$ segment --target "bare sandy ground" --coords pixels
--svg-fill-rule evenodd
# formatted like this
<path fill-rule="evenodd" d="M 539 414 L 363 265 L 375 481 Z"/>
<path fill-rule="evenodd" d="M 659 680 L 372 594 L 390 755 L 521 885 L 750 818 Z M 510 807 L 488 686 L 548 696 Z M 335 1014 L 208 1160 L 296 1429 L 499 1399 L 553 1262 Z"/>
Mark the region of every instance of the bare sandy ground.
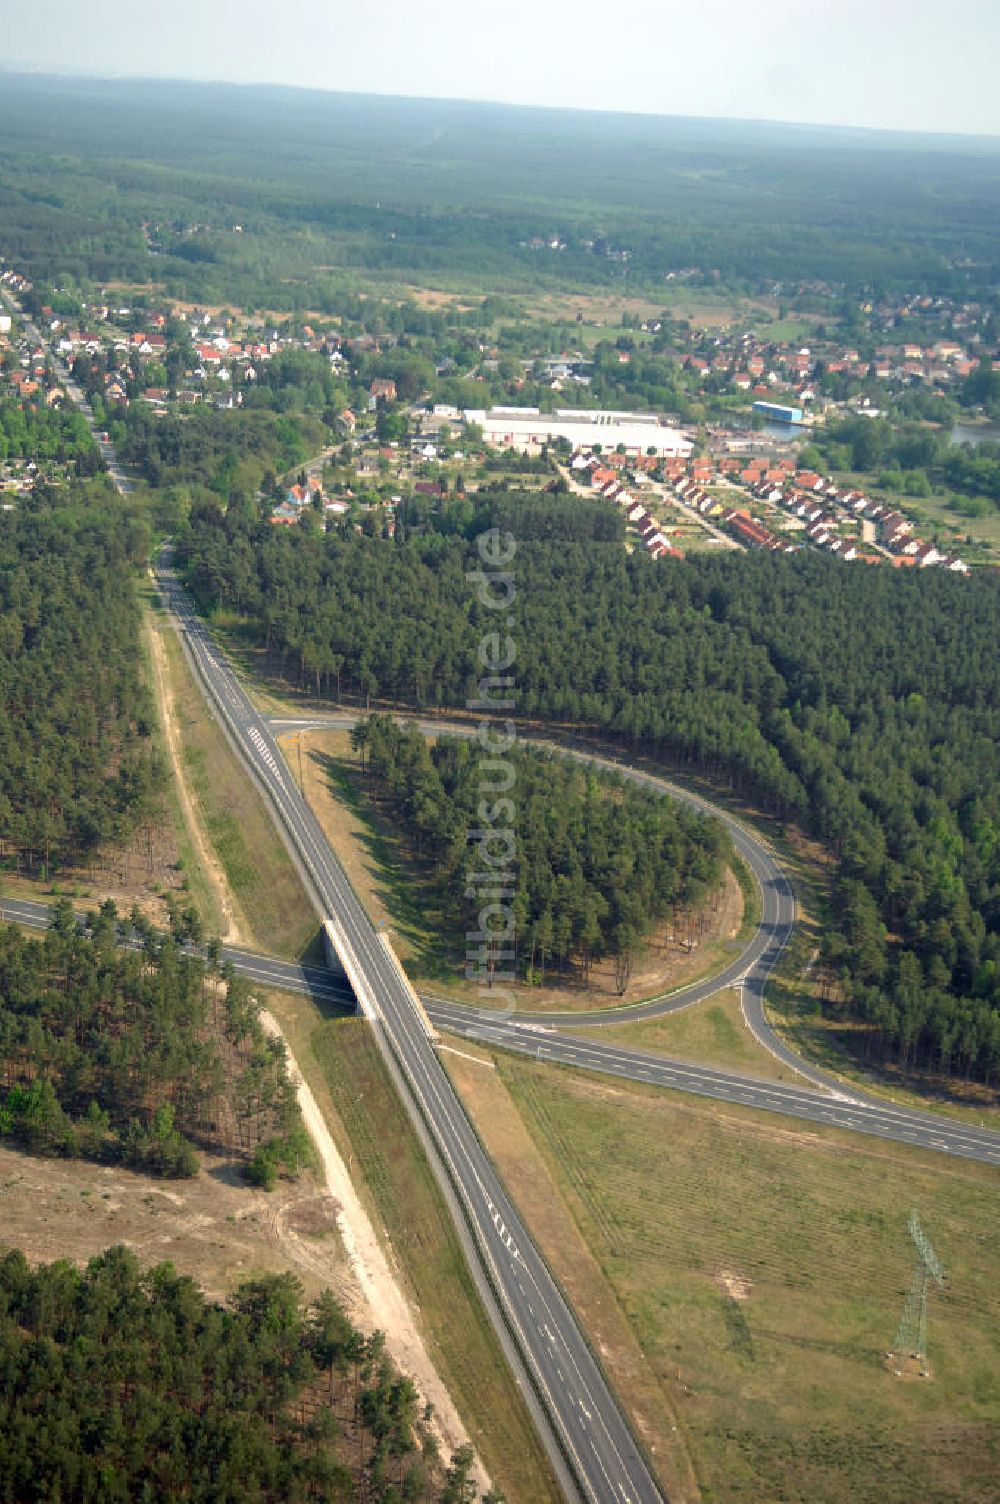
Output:
<path fill-rule="evenodd" d="M 424 1399 L 434 1404 L 434 1424 L 443 1450 L 449 1453 L 469 1440 L 450 1395 L 433 1366 L 417 1326 L 414 1314 L 393 1276 L 384 1251 L 367 1216 L 309 1085 L 303 1079 L 289 1050 L 289 1067 L 305 1123 L 320 1158 L 326 1185 L 337 1206 L 336 1227 L 361 1300 L 349 1307 L 352 1318 L 364 1329 L 380 1328 L 386 1335 L 387 1346 L 399 1368 L 413 1380 Z M 270 1013 L 264 1012 L 261 1020 L 268 1033 L 285 1041 L 279 1025 Z M 490 1485 L 477 1458 L 477 1474 L 481 1491 Z"/>

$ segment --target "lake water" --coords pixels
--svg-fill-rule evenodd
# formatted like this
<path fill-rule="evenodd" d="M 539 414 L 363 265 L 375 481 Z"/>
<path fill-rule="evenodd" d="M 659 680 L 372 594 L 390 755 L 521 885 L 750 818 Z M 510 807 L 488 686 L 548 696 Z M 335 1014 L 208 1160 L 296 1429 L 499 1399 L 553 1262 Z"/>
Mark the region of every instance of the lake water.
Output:
<path fill-rule="evenodd" d="M 788 422 L 770 421 L 765 423 L 760 431 L 770 437 L 786 442 L 808 436 L 809 430 L 807 425 Z"/>
<path fill-rule="evenodd" d="M 953 443 L 972 447 L 976 447 L 983 442 L 1000 443 L 1000 424 L 995 423 L 975 424 L 954 423 L 949 436 Z"/>
<path fill-rule="evenodd" d="M 749 422 L 734 417 L 731 424 L 733 430 L 750 433 L 758 439 L 769 439 L 785 442 L 806 437 L 810 434 L 808 425 L 773 421 L 764 422 L 759 428 L 753 429 Z"/>

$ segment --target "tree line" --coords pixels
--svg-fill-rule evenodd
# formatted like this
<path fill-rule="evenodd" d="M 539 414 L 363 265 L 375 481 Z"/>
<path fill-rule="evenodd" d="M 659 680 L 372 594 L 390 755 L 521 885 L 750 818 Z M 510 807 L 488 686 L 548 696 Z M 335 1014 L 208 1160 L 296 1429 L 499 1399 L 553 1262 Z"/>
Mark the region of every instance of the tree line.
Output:
<path fill-rule="evenodd" d="M 314 418 L 265 411 L 221 410 L 201 405 L 182 416 L 168 413 L 157 417 L 144 403 L 137 403 L 112 420 L 110 431 L 121 457 L 154 488 L 191 482 L 209 487 L 227 501 L 232 490 L 251 495 L 267 474 L 280 473 L 307 459 L 325 443 L 326 431 Z"/>
<path fill-rule="evenodd" d="M 490 967 L 498 950 L 510 950 L 518 974 L 542 982 L 549 962 L 587 978 L 594 961 L 614 956 L 618 988 L 626 989 L 635 952 L 657 923 L 700 908 L 721 882 L 730 845 L 719 823 L 603 770 L 581 766 L 541 748 L 515 745 L 485 770 L 481 750 L 470 740 L 444 736 L 431 743 L 415 728 L 402 728 L 389 716 L 374 715 L 356 725 L 351 742 L 363 754 L 367 770 L 405 830 L 443 920 L 445 935 L 455 953 L 464 953 L 466 935 L 477 930 L 483 907 L 498 902 L 510 917 L 489 927 Z"/>
<path fill-rule="evenodd" d="M 33 1152 L 124 1163 L 163 1176 L 190 1176 L 198 1171 L 197 1147 L 242 1154 L 253 1182 L 269 1188 L 281 1167 L 294 1175 L 312 1156 L 288 1073 L 283 1045 L 263 1034 L 259 1004 L 246 983 L 219 965 L 218 945 L 209 946 L 208 959 L 185 953 L 175 936 L 155 932 L 137 913 L 124 922 L 110 901 L 80 926 L 67 899 L 52 908 L 50 927 L 41 938 L 29 938 L 12 925 L 0 927 L 0 1134 L 15 1138 Z M 121 949 L 127 938 L 139 948 Z"/>
<path fill-rule="evenodd" d="M 138 606 L 131 583 L 133 572 L 148 557 L 149 532 L 140 521 L 84 502 L 69 489 L 39 489 L 13 512 L 0 514 L 0 856 L 32 869 L 80 859 L 107 841 L 122 841 L 155 816 L 163 788 L 163 771 L 152 741 L 153 710 L 141 673 Z"/>
<path fill-rule="evenodd" d="M 414 1385 L 388 1360 L 381 1331 L 364 1337 L 328 1289 L 307 1306 L 300 1283 L 289 1273 L 241 1283 L 224 1304 L 207 1299 L 194 1281 L 166 1262 L 144 1272 L 131 1250 L 117 1246 L 94 1258 L 83 1271 L 65 1260 L 33 1269 L 16 1249 L 0 1256 L 0 1499 L 6 1504 L 125 1504 L 134 1500 L 187 1500 L 197 1504 L 293 1504 L 311 1500 L 436 1501 L 447 1504 L 475 1500 L 471 1448 L 463 1447 L 444 1465 Z"/>
<path fill-rule="evenodd" d="M 829 423 L 816 431 L 813 449 L 822 469 L 874 473 L 884 489 L 904 491 L 910 496 L 930 496 L 932 487 L 946 487 L 969 498 L 983 498 L 985 511 L 1000 506 L 1000 445 L 988 442 L 974 447 L 951 442 L 948 434 L 918 422 L 895 424 L 887 420 L 853 416 Z"/>
<path fill-rule="evenodd" d="M 415 533 L 458 534 L 470 540 L 486 529 L 495 528 L 512 533 L 520 542 L 540 540 L 622 542 L 626 534 L 622 512 L 603 501 L 568 494 L 562 477 L 551 479 L 544 495 L 501 484 L 483 487 L 474 497 L 429 498 L 418 493 L 401 499 L 395 506 L 395 534 L 400 542 Z M 546 468 L 551 474 L 551 465 L 546 461 Z"/>
<path fill-rule="evenodd" d="M 960 581 L 940 573 L 851 568 L 815 554 L 697 558 L 664 566 L 613 545 L 571 539 L 524 541 L 516 554 L 517 714 L 589 731 L 701 774 L 820 838 L 834 855 L 838 876 L 825 929 L 829 1006 L 863 1023 L 872 1058 L 994 1079 L 1000 1066 L 1000 654 L 1000 581 L 991 573 Z M 205 604 L 243 612 L 278 671 L 314 692 L 401 706 L 461 706 L 477 692 L 477 642 L 495 627 L 466 576 L 477 556 L 464 535 L 424 532 L 393 543 L 346 532 L 310 538 L 206 507 L 195 512 L 180 541 L 190 583 Z"/>
<path fill-rule="evenodd" d="M 801 139 L 777 130 L 665 121 L 613 122 L 435 101 L 332 104 L 315 94 L 278 109 L 270 94 L 209 86 L 108 84 L 98 105 L 74 80 L 12 80 L 0 102 L 2 251 L 35 280 L 159 283 L 170 296 L 204 304 L 325 310 L 379 281 L 407 282 L 420 270 L 502 287 L 525 286 L 662 289 L 665 274 L 697 267 L 699 281 L 758 288 L 773 280 L 865 288 L 990 289 L 996 281 L 996 158 L 984 150 L 916 145 L 866 149 L 817 131 L 807 151 Z M 453 144 L 450 155 L 429 150 L 415 176 L 412 143 L 443 137 Z M 556 255 L 543 248 L 552 235 L 566 246 Z"/>
<path fill-rule="evenodd" d="M 94 474 L 98 467 L 98 454 L 85 419 L 73 409 L 57 408 L 53 409 L 11 399 L 0 399 L 0 461 L 11 459 L 33 460 L 37 463 L 56 461 L 64 463 L 75 462 L 85 473 Z"/>

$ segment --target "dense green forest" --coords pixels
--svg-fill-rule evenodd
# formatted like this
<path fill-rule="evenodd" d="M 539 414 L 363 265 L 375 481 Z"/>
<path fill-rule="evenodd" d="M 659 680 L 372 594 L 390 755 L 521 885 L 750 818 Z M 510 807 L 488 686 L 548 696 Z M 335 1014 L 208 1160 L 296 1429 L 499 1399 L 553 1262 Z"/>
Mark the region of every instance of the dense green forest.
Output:
<path fill-rule="evenodd" d="M 51 925 L 42 938 L 27 938 L 14 925 L 0 928 L 0 1133 L 16 1138 L 33 1152 L 118 1161 L 162 1175 L 192 1175 L 198 1168 L 194 1145 L 243 1154 L 251 1163 L 252 1179 L 267 1186 L 282 1166 L 294 1173 L 310 1154 L 281 1045 L 265 1037 L 259 1021 L 259 1005 L 245 982 L 232 975 L 220 976 L 217 962 L 184 953 L 175 938 L 154 933 L 137 915 L 123 923 L 109 902 L 80 929 L 68 899 L 54 906 Z M 122 939 L 138 937 L 139 950 L 121 950 Z"/>
<path fill-rule="evenodd" d="M 74 462 L 82 474 L 94 475 L 99 467 L 98 454 L 85 419 L 74 408 L 59 408 L 54 410 L 8 399 L 0 401 L 0 462 L 17 458 L 33 460 L 40 464 L 50 461 Z"/>
<path fill-rule="evenodd" d="M 0 104 L 0 252 L 34 279 L 160 281 L 172 295 L 204 301 L 334 312 L 360 280 L 430 275 L 505 285 L 649 286 L 677 267 L 756 286 L 764 279 L 821 279 L 836 284 L 960 288 L 995 279 L 1000 156 L 990 141 L 844 133 L 807 127 L 538 110 L 454 101 L 379 98 L 275 88 L 6 76 Z M 556 256 L 530 243 L 559 236 L 567 248 Z"/>
<path fill-rule="evenodd" d="M 1000 642 L 1000 581 L 992 574 L 959 581 L 944 574 L 849 568 L 809 551 L 792 556 L 712 556 L 664 565 L 573 534 L 561 540 L 523 541 L 517 549 L 515 625 L 518 714 L 589 729 L 732 788 L 822 839 L 838 862 L 824 953 L 831 1007 L 866 1022 L 865 1044 L 874 1058 L 994 1079 L 1000 1066 Z M 277 669 L 320 691 L 403 705 L 463 706 L 476 689 L 476 643 L 493 626 L 467 577 L 475 517 L 458 533 L 422 532 L 392 544 L 346 531 L 321 537 L 275 531 L 234 508 L 229 514 L 198 508 L 179 543 L 191 584 L 205 604 L 244 613 Z"/>
<path fill-rule="evenodd" d="M 510 482 L 501 483 L 510 489 L 482 489 L 473 496 L 429 498 L 418 493 L 401 499 L 395 506 L 396 538 L 400 542 L 421 533 L 460 534 L 470 538 L 488 527 L 512 532 L 518 540 L 566 540 L 622 543 L 625 533 L 623 514 L 603 501 L 569 494 L 560 478 L 544 496 L 519 489 Z M 542 473 L 551 473 L 549 461 L 540 461 Z"/>
<path fill-rule="evenodd" d="M 305 415 L 295 416 L 235 409 L 219 411 L 202 406 L 183 416 L 172 414 L 157 416 L 142 402 L 128 408 L 122 417 L 111 422 L 110 431 L 121 459 L 131 466 L 150 485 L 160 488 L 178 484 L 194 484 L 212 489 L 228 501 L 231 489 L 251 495 L 268 475 L 272 477 L 312 457 L 329 438 L 321 424 Z"/>
<path fill-rule="evenodd" d="M 66 1261 L 32 1269 L 19 1251 L 0 1257 L 0 1500 L 12 1504 L 125 1504 L 141 1500 L 185 1500 L 197 1504 L 295 1504 L 299 1501 L 470 1501 L 477 1496 L 469 1480 L 472 1450 L 464 1447 L 443 1467 L 412 1382 L 397 1373 L 385 1354 L 382 1333 L 365 1338 L 328 1290 L 307 1308 L 294 1275 L 271 1276 L 242 1284 L 224 1305 L 207 1300 L 195 1283 L 165 1263 L 143 1272 L 133 1252 L 118 1246 L 98 1256 L 82 1272 Z"/>
<path fill-rule="evenodd" d="M 87 493 L 40 487 L 14 511 L 0 513 L 0 855 L 32 868 L 79 860 L 107 841 L 120 841 L 150 820 L 158 807 L 163 775 L 151 738 L 152 705 L 142 680 L 138 606 L 130 581 L 149 554 L 149 532 L 142 522 L 101 499 L 88 500 Z"/>
<path fill-rule="evenodd" d="M 729 844 L 719 823 L 611 774 L 583 767 L 538 748 L 513 745 L 499 764 L 483 760 L 481 750 L 467 740 L 443 736 L 430 745 L 416 728 L 401 729 L 390 717 L 375 715 L 358 724 L 351 736 L 373 779 L 406 832 L 456 953 L 465 953 L 467 936 L 479 929 L 481 911 L 493 901 L 510 910 L 484 931 L 493 935 L 484 950 L 511 952 L 501 967 L 542 982 L 550 960 L 587 978 L 593 962 L 608 954 L 614 957 L 619 990 L 628 984 L 634 954 L 653 925 L 699 909 L 721 882 Z M 487 954 L 486 965 L 495 966 L 495 954 Z"/>

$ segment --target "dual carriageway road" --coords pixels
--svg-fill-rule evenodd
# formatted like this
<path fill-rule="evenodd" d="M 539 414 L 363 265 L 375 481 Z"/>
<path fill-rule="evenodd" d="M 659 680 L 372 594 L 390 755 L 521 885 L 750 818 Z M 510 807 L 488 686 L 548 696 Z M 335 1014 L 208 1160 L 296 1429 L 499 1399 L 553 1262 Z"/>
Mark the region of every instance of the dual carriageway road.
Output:
<path fill-rule="evenodd" d="M 653 1504 L 664 1497 L 566 1301 L 545 1265 L 465 1114 L 408 991 L 284 763 L 275 738 L 279 729 L 258 712 L 168 567 L 159 568 L 156 581 L 178 624 L 186 653 L 229 739 L 263 790 L 322 919 L 335 917 L 350 952 L 377 1040 L 432 1157 L 457 1220 L 478 1286 L 526 1394 L 566 1496 L 608 1504 Z M 432 1026 L 545 1060 L 848 1129 L 988 1163 L 1000 1163 L 1000 1134 L 881 1101 L 833 1080 L 800 1060 L 770 1028 L 763 1005 L 765 983 L 794 927 L 794 895 L 780 866 L 765 844 L 742 824 L 694 795 L 643 772 L 618 766 L 617 771 L 706 809 L 722 819 L 759 885 L 763 902 L 762 922 L 740 955 L 718 976 L 650 1002 L 571 1019 L 587 1036 L 566 1032 L 566 1015 L 496 1014 L 433 997 L 422 999 Z M 668 1059 L 601 1041 L 601 1026 L 671 1012 L 735 983 L 742 989 L 743 1013 L 757 1038 L 811 1086 L 796 1087 Z M 345 980 L 327 969 L 303 967 L 227 946 L 223 954 L 241 974 L 260 984 L 309 994 L 321 1001 L 348 1006 L 353 998 Z M 0 903 L 4 918 L 35 926 L 47 922 L 46 907 L 8 898 Z M 108 439 L 94 434 L 118 491 L 131 489 Z M 64 369 L 58 368 L 71 396 L 95 427 L 87 402 Z M 330 717 L 283 724 L 352 724 L 352 717 Z"/>
<path fill-rule="evenodd" d="M 984 1163 L 1000 1165 L 1000 1132 L 860 1093 L 838 1081 L 819 1091 L 632 1049 L 600 1039 L 602 1024 L 618 1020 L 617 1015 L 536 1015 L 536 1020 L 489 1014 L 486 1010 L 423 994 L 422 1003 L 435 1029 L 547 1061 L 795 1118 L 815 1124 L 861 1133 Z M 284 961 L 243 948 L 223 945 L 222 957 L 238 974 L 260 986 L 312 997 L 319 1005 L 353 1009 L 356 1000 L 345 977 L 325 968 Z M 49 907 L 33 901 L 7 898 L 0 903 L 2 918 L 37 929 L 48 924 Z M 704 983 L 665 998 L 626 1010 L 631 1017 L 653 1017 L 691 1005 Z"/>
<path fill-rule="evenodd" d="M 477 1282 L 528 1397 L 567 1496 L 620 1504 L 644 1504 L 664 1497 L 566 1301 L 549 1272 L 470 1123 L 415 1007 L 280 752 L 275 734 L 297 726 L 351 726 L 356 718 L 348 715 L 270 721 L 257 710 L 168 567 L 159 569 L 156 582 L 180 629 L 183 645 L 226 733 L 266 794 L 322 919 L 335 916 L 347 940 L 377 1037 L 425 1139 L 429 1136 L 466 1233 Z M 1000 1133 L 884 1101 L 827 1076 L 798 1058 L 771 1029 L 762 1003 L 766 981 L 795 925 L 794 893 L 773 853 L 746 825 L 691 793 L 639 770 L 610 764 L 620 773 L 707 810 L 722 820 L 761 889 L 762 921 L 741 952 L 721 973 L 654 1000 L 584 1015 L 533 1013 L 502 1014 L 425 994 L 421 1001 L 434 1028 L 551 1062 L 874 1136 L 985 1163 L 1000 1164 Z M 676 1012 L 734 983 L 741 988 L 745 1017 L 760 1041 L 809 1083 L 796 1086 L 675 1060 L 601 1040 L 601 1027 Z M 284 962 L 237 947 L 223 947 L 223 956 L 237 972 L 260 985 L 311 995 L 319 1002 L 347 1007 L 355 1000 L 345 978 L 327 969 Z M 47 923 L 47 906 L 7 897 L 0 905 L 5 919 L 36 926 Z M 424 729 L 470 735 L 470 727 L 429 722 Z M 602 761 L 574 748 L 568 755 Z"/>
<path fill-rule="evenodd" d="M 353 975 L 355 992 L 422 1137 L 431 1144 L 440 1179 L 464 1226 L 473 1274 L 526 1394 L 566 1496 L 608 1504 L 653 1504 L 664 1496 L 568 1304 L 541 1257 L 460 1102 L 400 971 L 393 963 L 286 765 L 267 720 L 259 714 L 167 564 L 157 569 L 157 586 L 179 625 L 185 650 L 226 734 L 264 792 L 322 919 L 336 921 Z"/>

